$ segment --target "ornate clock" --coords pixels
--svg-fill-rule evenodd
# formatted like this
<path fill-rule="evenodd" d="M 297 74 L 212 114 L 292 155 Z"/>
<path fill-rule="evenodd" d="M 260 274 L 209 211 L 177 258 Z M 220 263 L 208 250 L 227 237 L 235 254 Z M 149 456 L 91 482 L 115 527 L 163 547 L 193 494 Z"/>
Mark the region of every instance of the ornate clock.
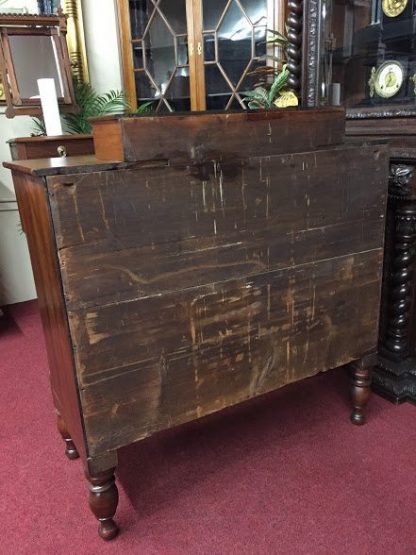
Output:
<path fill-rule="evenodd" d="M 412 45 L 412 37 L 415 33 L 415 22 L 416 0 L 382 0 L 381 5 L 381 24 L 383 39 L 391 44 L 394 44 L 403 49 L 407 47 L 410 54 Z"/>
<path fill-rule="evenodd" d="M 385 18 L 395 18 L 402 15 L 406 10 L 410 4 L 409 0 L 382 0 L 382 11 Z"/>
<path fill-rule="evenodd" d="M 405 82 L 406 77 L 405 73 L 405 69 L 400 62 L 392 60 L 393 61 L 387 61 L 381 64 L 378 68 L 374 67 L 372 69 L 369 83 L 370 91 L 370 97 L 374 97 L 376 95 L 384 99 L 389 99 L 395 97 L 401 90 Z"/>

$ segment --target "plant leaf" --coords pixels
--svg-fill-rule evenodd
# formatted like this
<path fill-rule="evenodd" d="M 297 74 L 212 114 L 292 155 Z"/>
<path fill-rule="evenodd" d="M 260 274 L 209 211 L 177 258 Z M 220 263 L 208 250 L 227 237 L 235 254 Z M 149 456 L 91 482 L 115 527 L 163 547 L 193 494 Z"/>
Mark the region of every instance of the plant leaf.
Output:
<path fill-rule="evenodd" d="M 248 107 L 253 110 L 256 110 L 264 108 L 261 104 L 254 100 L 253 100 L 248 103 Z"/>
<path fill-rule="evenodd" d="M 278 31 L 274 29 L 268 28 L 267 31 L 268 32 L 272 34 L 277 38 L 285 42 L 289 42 L 288 41 L 287 37 Z"/>
<path fill-rule="evenodd" d="M 153 111 L 153 106 L 154 102 L 152 101 L 147 101 L 145 102 L 140 104 L 137 109 L 134 113 L 137 114 L 145 114 L 149 113 Z"/>
<path fill-rule="evenodd" d="M 300 104 L 298 98 L 294 92 L 290 91 L 280 91 L 278 96 L 276 100 L 275 100 L 273 104 L 278 108 L 281 108 L 296 107 Z"/>
<path fill-rule="evenodd" d="M 248 91 L 242 94 L 244 95 L 243 102 L 247 102 L 250 108 L 250 101 L 262 108 L 269 108 L 270 104 L 268 98 L 268 94 L 267 90 L 263 87 L 257 87 L 252 91 Z"/>
<path fill-rule="evenodd" d="M 93 130 L 88 118 L 99 117 L 105 115 L 116 113 L 126 113 L 130 108 L 124 91 L 112 90 L 107 93 L 101 95 L 97 93 L 89 83 L 82 83 L 75 79 L 74 80 L 75 103 L 79 106 L 79 113 L 66 113 L 62 116 L 66 124 L 67 130 L 73 134 L 88 134 Z"/>
<path fill-rule="evenodd" d="M 287 83 L 289 75 L 289 71 L 287 68 L 287 64 L 285 64 L 282 69 L 280 73 L 275 79 L 271 87 L 269 92 L 268 97 L 269 104 L 272 104 L 276 98 L 279 92 Z"/>
<path fill-rule="evenodd" d="M 36 133 L 36 135 L 46 135 L 46 128 L 44 122 L 42 118 L 37 118 L 33 117 L 32 120 Z"/>

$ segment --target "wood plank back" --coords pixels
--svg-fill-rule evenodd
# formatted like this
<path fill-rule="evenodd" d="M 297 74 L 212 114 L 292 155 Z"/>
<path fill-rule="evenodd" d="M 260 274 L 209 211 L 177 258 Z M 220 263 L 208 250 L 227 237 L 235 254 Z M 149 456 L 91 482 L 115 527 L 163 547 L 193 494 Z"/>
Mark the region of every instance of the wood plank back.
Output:
<path fill-rule="evenodd" d="M 328 146 L 342 144 L 344 139 L 345 123 L 345 112 L 341 109 L 291 111 L 222 113 L 214 114 L 210 113 L 178 115 L 172 115 L 161 117 L 144 116 L 127 118 L 121 117 L 98 118 L 92 121 L 96 155 L 100 160 L 115 160 L 120 155 L 120 161 L 168 160 L 172 164 L 203 163 L 214 159 L 221 161 L 243 159 L 249 156 L 268 156 L 282 153 L 305 152 Z"/>
<path fill-rule="evenodd" d="M 90 453 L 94 456 L 140 439 L 157 431 L 210 413 L 297 380 L 346 363 L 375 348 L 377 336 L 386 197 L 387 149 L 381 145 L 333 149 L 286 155 L 251 157 L 226 164 L 216 160 L 187 169 L 168 165 L 47 178 L 71 333 L 77 347 L 75 356 Z"/>

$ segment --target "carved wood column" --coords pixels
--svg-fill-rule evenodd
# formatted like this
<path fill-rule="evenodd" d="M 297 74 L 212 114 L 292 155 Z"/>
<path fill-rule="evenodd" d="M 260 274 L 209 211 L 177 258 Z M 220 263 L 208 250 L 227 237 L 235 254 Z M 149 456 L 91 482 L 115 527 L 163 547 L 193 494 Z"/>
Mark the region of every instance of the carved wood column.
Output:
<path fill-rule="evenodd" d="M 286 26 L 287 30 L 288 45 L 287 50 L 287 65 L 289 72 L 289 76 L 288 81 L 289 89 L 299 95 L 301 87 L 302 52 L 303 11 L 303 0 L 288 0 L 288 14 Z"/>
<path fill-rule="evenodd" d="M 379 392 L 397 402 L 410 399 L 416 401 L 416 354 L 414 329 L 416 320 L 414 312 L 415 285 L 416 237 L 416 164 L 396 162 L 392 162 L 390 170 L 389 197 L 387 220 L 383 297 L 380 326 L 380 362 L 373 378 L 373 386 Z"/>

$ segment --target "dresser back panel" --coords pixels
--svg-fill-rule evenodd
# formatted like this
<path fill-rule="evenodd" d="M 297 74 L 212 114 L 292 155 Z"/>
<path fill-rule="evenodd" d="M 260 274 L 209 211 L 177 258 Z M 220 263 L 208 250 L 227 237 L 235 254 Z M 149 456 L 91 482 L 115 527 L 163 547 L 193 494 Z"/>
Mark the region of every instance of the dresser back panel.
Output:
<path fill-rule="evenodd" d="M 159 430 L 185 422 L 355 359 L 376 347 L 383 250 L 387 155 L 384 147 L 370 146 L 325 150 L 309 153 L 249 158 L 232 163 L 212 161 L 194 166 L 174 167 L 168 164 L 133 169 L 51 177 L 47 181 L 83 410 L 89 453 L 94 455 L 125 445 Z"/>

